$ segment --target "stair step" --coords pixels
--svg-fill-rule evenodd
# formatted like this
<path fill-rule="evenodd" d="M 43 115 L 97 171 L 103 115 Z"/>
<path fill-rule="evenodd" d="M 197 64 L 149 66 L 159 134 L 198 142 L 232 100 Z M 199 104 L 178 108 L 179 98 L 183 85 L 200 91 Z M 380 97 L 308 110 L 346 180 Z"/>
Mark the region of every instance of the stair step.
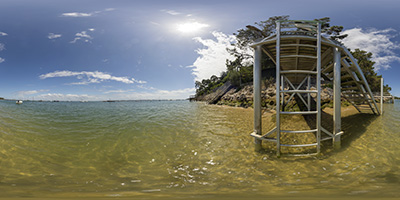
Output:
<path fill-rule="evenodd" d="M 344 85 L 351 85 L 356 84 L 356 82 L 352 80 L 350 81 L 343 82 L 341 83 L 342 87 Z"/>
<path fill-rule="evenodd" d="M 347 87 L 343 88 L 342 86 L 342 91 L 345 90 L 343 91 L 356 90 L 360 88 L 356 87 Z"/>
<path fill-rule="evenodd" d="M 341 76 L 341 80 L 345 80 L 349 78 L 352 78 L 352 75 L 348 74 L 347 75 Z"/>
<path fill-rule="evenodd" d="M 334 75 L 334 71 L 332 70 L 333 71 L 329 71 L 329 75 L 327 76 L 333 77 Z M 341 68 L 341 72 L 348 72 L 343 68 Z M 327 72 L 328 72 L 328 71 L 327 70 Z"/>
<path fill-rule="evenodd" d="M 331 71 L 332 73 L 333 68 L 333 64 L 331 64 L 329 65 L 323 69 L 322 68 L 322 73 L 328 73 L 329 71 L 329 75 Z"/>

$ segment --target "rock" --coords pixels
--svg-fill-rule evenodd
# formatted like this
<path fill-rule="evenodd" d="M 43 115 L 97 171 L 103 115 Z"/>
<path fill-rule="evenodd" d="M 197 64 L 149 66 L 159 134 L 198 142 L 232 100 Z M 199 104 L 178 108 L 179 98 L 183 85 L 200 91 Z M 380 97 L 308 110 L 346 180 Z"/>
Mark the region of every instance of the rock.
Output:
<path fill-rule="evenodd" d="M 266 92 L 269 96 L 273 96 L 277 93 L 276 92 L 275 88 L 273 88 L 269 87 L 269 89 L 268 87 Z"/>
<path fill-rule="evenodd" d="M 230 89 L 225 89 L 224 94 L 220 96 L 219 101 L 212 102 L 214 103 L 222 105 L 238 106 L 243 107 L 251 107 L 253 104 L 253 84 L 249 84 L 244 86 L 239 90 L 234 87 L 228 88 Z M 276 96 L 275 84 L 271 84 L 266 88 L 264 87 L 261 93 L 262 106 L 273 110 L 275 106 Z M 323 88 L 321 91 L 321 102 L 325 104 L 329 104 L 333 99 L 333 88 Z M 212 93 L 203 97 L 203 101 L 206 101 L 210 99 L 216 99 L 216 95 Z M 292 102 L 293 98 L 288 106 L 294 108 L 298 107 L 297 102 Z M 287 102 L 291 94 L 285 94 L 285 101 Z M 314 98 L 317 96 L 314 92 L 310 95 Z M 312 90 L 316 90 L 315 85 L 310 88 Z M 223 89 L 218 89 L 216 91 L 220 91 Z"/>
<path fill-rule="evenodd" d="M 321 95 L 321 99 L 324 100 L 333 100 L 333 89 L 331 88 L 324 88 L 323 90 L 322 88 Z"/>

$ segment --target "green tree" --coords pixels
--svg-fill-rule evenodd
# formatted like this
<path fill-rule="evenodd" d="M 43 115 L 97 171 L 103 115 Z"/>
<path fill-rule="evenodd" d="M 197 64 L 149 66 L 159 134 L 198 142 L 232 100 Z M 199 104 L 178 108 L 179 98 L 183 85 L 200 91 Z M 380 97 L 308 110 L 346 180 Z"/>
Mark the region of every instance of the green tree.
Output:
<path fill-rule="evenodd" d="M 325 18 L 315 19 L 313 20 L 317 21 L 324 22 L 321 27 L 321 32 L 326 34 L 330 36 L 330 39 L 338 41 L 343 39 L 347 37 L 349 35 L 345 34 L 341 34 L 341 33 L 343 30 L 343 26 L 330 26 L 330 18 L 328 17 L 323 17 Z"/>
<path fill-rule="evenodd" d="M 240 72 L 239 72 L 241 65 L 240 61 L 240 57 L 238 57 L 233 61 L 226 60 L 227 72 L 227 81 L 229 81 L 235 86 L 240 86 L 241 82 L 240 77 Z"/>
<path fill-rule="evenodd" d="M 202 83 L 199 81 L 195 81 L 195 88 L 198 89 L 202 86 Z"/>
<path fill-rule="evenodd" d="M 252 43 L 258 40 L 259 39 L 267 37 L 275 33 L 276 27 L 276 22 L 279 20 L 289 20 L 289 15 L 286 15 L 282 16 L 277 16 L 271 17 L 267 20 L 254 23 L 257 26 L 247 25 L 245 29 L 240 29 L 233 35 L 236 35 L 237 43 L 235 46 L 240 49 L 243 49 L 247 47 Z"/>
<path fill-rule="evenodd" d="M 253 55 L 248 54 L 249 45 L 261 39 L 276 33 L 276 22 L 280 20 L 289 20 L 289 15 L 284 15 L 282 16 L 277 16 L 271 17 L 267 20 L 254 23 L 256 26 L 250 25 L 243 29 L 239 29 L 235 34 L 237 42 L 231 46 L 233 47 L 226 50 L 234 56 L 235 56 L 235 60 L 231 61 L 226 60 L 227 71 L 221 73 L 220 78 L 214 75 L 209 79 L 205 79 L 200 82 L 196 82 L 195 85 L 199 94 L 204 94 L 210 92 L 214 88 L 230 80 L 234 86 L 239 86 L 243 83 L 250 82 L 253 80 L 253 70 L 251 65 L 245 67 L 243 60 L 248 59 L 252 59 Z M 352 54 L 357 60 L 365 76 L 373 91 L 380 91 L 380 80 L 381 76 L 378 76 L 374 70 L 373 66 L 375 63 L 371 60 L 372 54 L 362 50 L 356 49 Z M 324 22 L 321 28 L 321 32 L 330 36 L 330 38 L 339 42 L 348 35 L 341 34 L 343 27 L 341 26 L 331 26 L 329 17 L 319 18 L 314 20 L 317 21 Z M 262 53 L 262 62 L 263 70 L 266 68 L 273 68 L 276 66 L 269 57 Z M 384 91 L 390 91 L 391 89 L 388 85 L 384 85 Z M 275 76 L 273 74 L 269 76 Z"/>
<path fill-rule="evenodd" d="M 254 23 L 257 26 L 247 25 L 245 29 L 240 29 L 233 35 L 236 35 L 237 43 L 235 47 L 231 53 L 236 56 L 241 53 L 236 49 L 244 49 L 248 47 L 252 43 L 262 38 L 268 37 L 276 32 L 276 21 L 282 21 L 289 20 L 289 15 L 285 15 L 281 16 L 277 16 L 271 17 L 267 20 Z M 330 35 L 331 39 L 339 40 L 344 38 L 348 36 L 345 34 L 341 34 L 343 27 L 341 26 L 330 26 L 330 18 L 328 17 L 317 19 L 313 20 L 323 22 L 321 29 L 321 32 Z M 286 24 L 282 24 L 283 28 Z"/>
<path fill-rule="evenodd" d="M 209 79 L 204 79 L 202 80 L 202 84 L 204 87 L 208 87 L 211 82 L 211 80 Z"/>
<path fill-rule="evenodd" d="M 211 82 L 216 83 L 219 79 L 216 75 L 212 75 L 210 78 Z"/>
<path fill-rule="evenodd" d="M 359 65 L 370 87 L 370 88 L 373 92 L 377 92 L 381 90 L 380 89 L 382 75 L 378 75 L 375 71 L 374 64 L 376 63 L 372 61 L 371 62 L 372 54 L 373 53 L 358 49 L 355 49 L 355 50 L 351 52 L 354 58 L 356 58 Z M 391 86 L 390 88 L 388 84 L 384 85 L 384 92 L 390 92 L 391 90 Z"/>

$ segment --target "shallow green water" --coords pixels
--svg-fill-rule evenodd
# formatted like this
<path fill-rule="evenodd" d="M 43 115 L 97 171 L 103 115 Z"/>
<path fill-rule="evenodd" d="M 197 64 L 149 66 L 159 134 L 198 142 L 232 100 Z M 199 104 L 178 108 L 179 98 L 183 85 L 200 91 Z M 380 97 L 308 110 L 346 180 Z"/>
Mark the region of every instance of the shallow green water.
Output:
<path fill-rule="evenodd" d="M 400 101 L 394 104 L 385 104 L 385 114 L 379 118 L 369 115 L 345 118 L 343 128 L 347 136 L 343 138 L 343 148 L 338 151 L 325 151 L 322 156 L 310 158 L 285 158 L 277 159 L 274 154 L 254 152 L 253 141 L 249 134 L 252 130 L 253 110 L 212 106 L 184 101 L 151 101 L 106 103 L 102 102 L 76 103 L 66 102 L 24 102 L 21 106 L 9 101 L 0 101 L 0 197 L 126 197 L 147 198 L 164 197 L 168 198 L 275 197 L 307 196 L 340 197 L 400 197 Z"/>

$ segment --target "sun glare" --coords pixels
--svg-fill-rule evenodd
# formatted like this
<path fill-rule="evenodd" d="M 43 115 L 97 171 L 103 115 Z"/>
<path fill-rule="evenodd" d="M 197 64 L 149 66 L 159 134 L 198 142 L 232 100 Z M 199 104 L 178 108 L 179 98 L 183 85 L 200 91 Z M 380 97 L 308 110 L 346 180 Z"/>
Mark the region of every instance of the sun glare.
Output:
<path fill-rule="evenodd" d="M 209 25 L 208 24 L 204 24 L 196 22 L 190 22 L 188 23 L 178 24 L 177 28 L 178 30 L 179 31 L 183 33 L 192 33 L 200 31 L 203 28 L 209 27 Z"/>

